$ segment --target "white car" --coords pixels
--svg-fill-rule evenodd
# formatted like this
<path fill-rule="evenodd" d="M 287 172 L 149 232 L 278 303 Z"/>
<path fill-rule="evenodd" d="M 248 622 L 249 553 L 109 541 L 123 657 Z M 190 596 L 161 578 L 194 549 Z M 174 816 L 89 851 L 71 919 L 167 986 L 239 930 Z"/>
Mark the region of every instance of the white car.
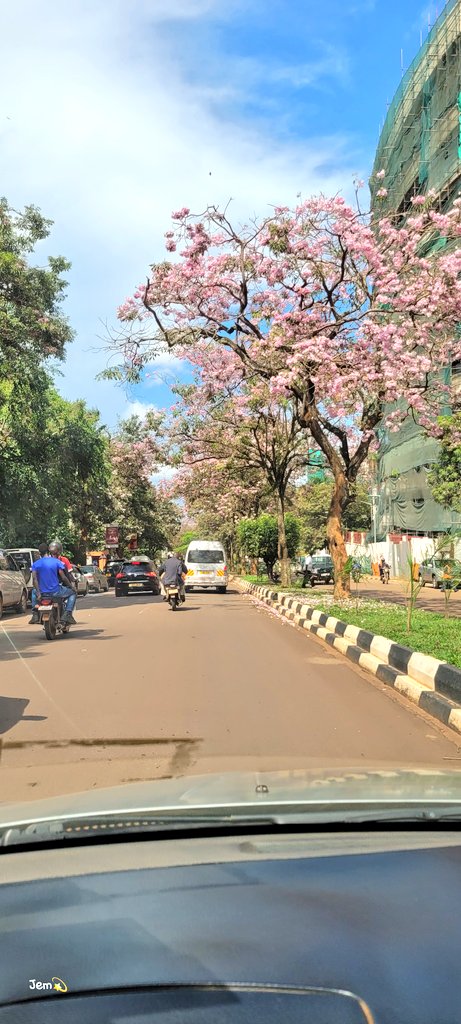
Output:
<path fill-rule="evenodd" d="M 19 613 L 25 613 L 27 610 L 27 588 L 23 574 L 13 557 L 5 551 L 0 550 L 0 619 L 5 608 L 13 608 Z"/>
<path fill-rule="evenodd" d="M 186 591 L 195 587 L 216 589 L 219 593 L 226 593 L 228 581 L 228 572 L 226 556 L 223 545 L 216 541 L 208 541 L 194 540 L 189 544 L 186 555 L 185 562 L 187 568 Z"/>

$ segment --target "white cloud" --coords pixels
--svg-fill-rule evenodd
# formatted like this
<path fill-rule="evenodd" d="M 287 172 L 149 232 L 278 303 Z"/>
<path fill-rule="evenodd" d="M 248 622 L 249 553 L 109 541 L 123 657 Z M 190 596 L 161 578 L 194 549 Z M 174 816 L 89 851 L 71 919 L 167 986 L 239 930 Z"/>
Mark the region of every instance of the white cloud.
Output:
<path fill-rule="evenodd" d="M 73 262 L 68 310 L 79 337 L 70 348 L 60 388 L 69 398 L 82 395 L 101 408 L 106 421 L 113 423 L 126 398 L 112 383 L 95 383 L 95 374 L 104 367 L 107 356 L 96 350 L 104 321 L 113 322 L 116 307 L 145 276 L 149 264 L 163 255 L 163 234 L 169 225 L 169 211 L 186 204 L 195 210 L 233 198 L 236 215 L 264 212 L 268 204 L 294 201 L 298 192 L 335 191 L 348 186 L 352 174 L 345 166 L 346 141 L 341 136 L 300 141 L 277 135 L 277 123 L 270 126 L 247 121 L 237 107 L 229 112 L 228 101 L 212 91 L 205 72 L 195 71 L 193 83 L 189 72 L 194 56 L 190 47 L 178 48 L 175 26 L 204 16 L 229 19 L 239 0 L 224 4 L 219 0 L 98 0 L 69 0 L 63 7 L 62 0 L 23 0 L 18 4 L 3 5 L 0 44 L 2 87 L 0 102 L 0 140 L 3 191 L 16 207 L 32 201 L 56 221 L 47 251 L 65 253 Z M 163 373 L 174 375 L 181 371 L 179 362 L 168 356 L 152 368 L 151 384 Z M 220 72 L 223 95 L 231 96 L 236 80 L 223 59 Z M 351 166 L 358 164 L 355 153 L 350 152 Z M 328 171 L 336 163 L 338 171 Z"/>
<path fill-rule="evenodd" d="M 142 419 L 150 412 L 154 413 L 159 411 L 155 405 L 151 403 L 146 403 L 139 400 L 134 400 L 127 403 L 121 414 L 122 418 L 125 418 L 136 415 Z"/>
<path fill-rule="evenodd" d="M 168 466 L 164 466 L 159 471 L 152 475 L 151 479 L 152 483 L 157 484 L 161 482 L 169 481 L 175 477 L 178 471 L 177 467 Z"/>

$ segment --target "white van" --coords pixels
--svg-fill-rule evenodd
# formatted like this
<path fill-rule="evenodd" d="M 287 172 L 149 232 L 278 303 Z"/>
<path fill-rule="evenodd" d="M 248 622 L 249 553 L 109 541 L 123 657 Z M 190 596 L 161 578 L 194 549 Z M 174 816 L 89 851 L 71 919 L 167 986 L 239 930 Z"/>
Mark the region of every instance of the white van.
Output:
<path fill-rule="evenodd" d="M 221 593 L 226 593 L 228 581 L 228 572 L 226 555 L 223 545 L 218 541 L 194 540 L 188 546 L 185 559 L 187 569 L 186 590 L 190 590 L 194 587 L 215 588 Z"/>

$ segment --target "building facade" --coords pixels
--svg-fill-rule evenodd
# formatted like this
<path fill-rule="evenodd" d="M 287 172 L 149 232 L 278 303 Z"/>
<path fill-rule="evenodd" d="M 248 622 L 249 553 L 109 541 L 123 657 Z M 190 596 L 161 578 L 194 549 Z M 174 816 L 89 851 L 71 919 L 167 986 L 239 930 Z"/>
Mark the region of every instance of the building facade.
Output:
<path fill-rule="evenodd" d="M 388 110 L 377 148 L 371 185 L 372 205 L 384 215 L 392 212 L 404 218 L 410 209 L 412 196 L 436 190 L 440 210 L 446 210 L 461 193 L 461 0 L 449 0 L 404 76 Z M 438 454 L 437 442 L 429 438 L 409 419 L 398 433 L 382 431 L 377 466 L 377 483 L 379 495 L 376 513 L 378 538 L 393 532 L 411 535 L 441 533 L 461 525 L 460 518 L 434 502 L 427 481 L 427 475 Z M 461 367 L 456 364 L 446 369 L 447 376 L 460 394 Z M 376 180 L 376 173 L 385 170 L 386 199 L 377 198 L 376 191 L 384 183 Z M 429 243 L 428 252 L 444 245 L 440 238 L 435 245 Z"/>

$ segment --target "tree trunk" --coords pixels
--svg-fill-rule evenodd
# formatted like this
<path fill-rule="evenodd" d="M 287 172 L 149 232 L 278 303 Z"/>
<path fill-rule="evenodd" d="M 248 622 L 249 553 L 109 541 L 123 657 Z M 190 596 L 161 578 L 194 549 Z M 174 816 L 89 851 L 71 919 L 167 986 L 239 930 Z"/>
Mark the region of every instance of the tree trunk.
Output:
<path fill-rule="evenodd" d="M 278 541 L 278 556 L 281 567 L 281 585 L 285 587 L 290 585 L 291 581 L 291 576 L 285 526 L 285 516 L 284 501 L 282 496 L 278 493 L 277 500 Z"/>
<path fill-rule="evenodd" d="M 333 561 L 335 578 L 334 597 L 338 599 L 350 597 L 350 577 L 344 575 L 344 569 L 347 559 L 347 554 L 342 529 L 342 517 L 349 495 L 348 483 L 345 475 L 340 469 L 336 468 L 332 495 L 326 527 L 326 532 L 329 552 Z"/>

